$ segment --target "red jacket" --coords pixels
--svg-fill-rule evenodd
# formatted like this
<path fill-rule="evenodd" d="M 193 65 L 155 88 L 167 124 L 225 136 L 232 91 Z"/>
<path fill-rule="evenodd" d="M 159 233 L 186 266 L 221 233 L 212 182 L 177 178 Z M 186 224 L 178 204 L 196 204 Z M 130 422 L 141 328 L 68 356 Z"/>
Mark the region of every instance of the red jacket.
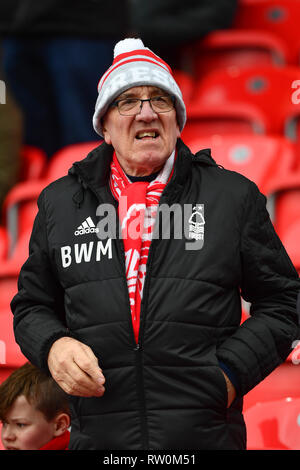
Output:
<path fill-rule="evenodd" d="M 47 443 L 38 450 L 68 450 L 68 448 L 70 437 L 70 433 L 67 429 L 61 436 L 54 438 Z"/>

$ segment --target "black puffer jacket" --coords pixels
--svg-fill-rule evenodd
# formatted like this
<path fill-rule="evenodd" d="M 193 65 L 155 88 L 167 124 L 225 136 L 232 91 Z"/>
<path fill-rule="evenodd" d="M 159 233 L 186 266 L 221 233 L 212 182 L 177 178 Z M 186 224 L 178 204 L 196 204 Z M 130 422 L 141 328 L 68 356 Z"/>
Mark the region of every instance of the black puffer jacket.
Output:
<path fill-rule="evenodd" d="M 201 249 L 194 250 L 186 249 L 187 239 L 154 239 L 150 250 L 142 304 L 139 344 L 134 339 L 124 267 L 124 254 L 122 240 L 99 240 L 92 229 L 83 234 L 79 228 L 88 217 L 97 222 L 96 210 L 100 203 L 115 203 L 107 185 L 112 149 L 104 143 L 90 153 L 86 159 L 73 165 L 69 175 L 53 183 L 44 190 L 39 199 L 39 212 L 35 222 L 30 245 L 30 255 L 20 274 L 19 291 L 12 302 L 16 340 L 29 360 L 47 370 L 47 354 L 54 340 L 65 335 L 70 335 L 89 345 L 97 356 L 106 378 L 106 392 L 102 398 L 72 398 L 76 416 L 76 431 L 92 437 L 96 449 L 243 449 L 245 445 L 245 429 L 241 412 L 243 396 L 285 359 L 297 334 L 296 298 L 300 287 L 298 276 L 274 231 L 265 208 L 265 199 L 254 184 L 239 174 L 219 168 L 211 158 L 208 150 L 200 152 L 194 157 L 179 139 L 175 171 L 161 198 L 161 204 L 201 204 L 204 209 L 204 242 Z M 228 410 L 226 384 L 217 361 L 225 363 L 240 381 L 239 396 Z M 240 290 L 245 299 L 252 303 L 252 317 L 240 326 L 241 313 Z"/>

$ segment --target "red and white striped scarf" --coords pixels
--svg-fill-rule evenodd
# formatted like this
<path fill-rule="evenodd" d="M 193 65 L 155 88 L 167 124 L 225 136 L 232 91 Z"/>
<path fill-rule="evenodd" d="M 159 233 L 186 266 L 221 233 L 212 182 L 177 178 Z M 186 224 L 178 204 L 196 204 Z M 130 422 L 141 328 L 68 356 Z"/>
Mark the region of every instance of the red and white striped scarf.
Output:
<path fill-rule="evenodd" d="M 119 202 L 118 209 L 118 213 L 122 231 L 121 230 L 124 246 L 127 284 L 129 293 L 132 321 L 136 343 L 138 339 L 140 320 L 140 309 L 144 283 L 146 272 L 146 267 L 152 236 L 158 204 L 162 193 L 166 185 L 172 176 L 175 154 L 175 150 L 166 162 L 163 168 L 153 182 L 131 182 L 122 169 L 114 152 L 111 165 L 110 182 L 110 188 L 115 199 Z"/>

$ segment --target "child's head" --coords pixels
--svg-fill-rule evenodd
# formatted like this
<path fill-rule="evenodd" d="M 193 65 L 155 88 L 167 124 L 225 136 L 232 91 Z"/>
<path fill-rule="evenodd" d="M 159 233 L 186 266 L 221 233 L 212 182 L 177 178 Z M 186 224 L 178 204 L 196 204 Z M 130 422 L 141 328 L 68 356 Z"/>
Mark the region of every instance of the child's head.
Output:
<path fill-rule="evenodd" d="M 29 363 L 27 363 L 15 371 L 0 385 L 0 419 L 3 424 L 1 434 L 2 443 L 5 449 L 26 450 L 37 450 L 52 439 L 63 434 L 70 424 L 70 415 L 67 396 L 64 392 L 53 379 L 37 368 Z"/>

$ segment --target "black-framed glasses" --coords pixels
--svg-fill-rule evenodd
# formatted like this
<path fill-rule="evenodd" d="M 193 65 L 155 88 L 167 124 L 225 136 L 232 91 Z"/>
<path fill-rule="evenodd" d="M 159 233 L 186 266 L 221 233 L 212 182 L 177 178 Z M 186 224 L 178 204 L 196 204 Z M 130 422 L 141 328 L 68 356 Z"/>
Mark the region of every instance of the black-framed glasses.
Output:
<path fill-rule="evenodd" d="M 120 114 L 126 116 L 136 115 L 140 113 L 144 102 L 149 102 L 152 110 L 156 113 L 165 113 L 170 111 L 174 108 L 175 102 L 175 96 L 171 95 L 165 95 L 163 96 L 156 96 L 148 99 L 130 98 L 126 98 L 114 101 L 111 105 L 111 107 L 117 107 Z"/>

